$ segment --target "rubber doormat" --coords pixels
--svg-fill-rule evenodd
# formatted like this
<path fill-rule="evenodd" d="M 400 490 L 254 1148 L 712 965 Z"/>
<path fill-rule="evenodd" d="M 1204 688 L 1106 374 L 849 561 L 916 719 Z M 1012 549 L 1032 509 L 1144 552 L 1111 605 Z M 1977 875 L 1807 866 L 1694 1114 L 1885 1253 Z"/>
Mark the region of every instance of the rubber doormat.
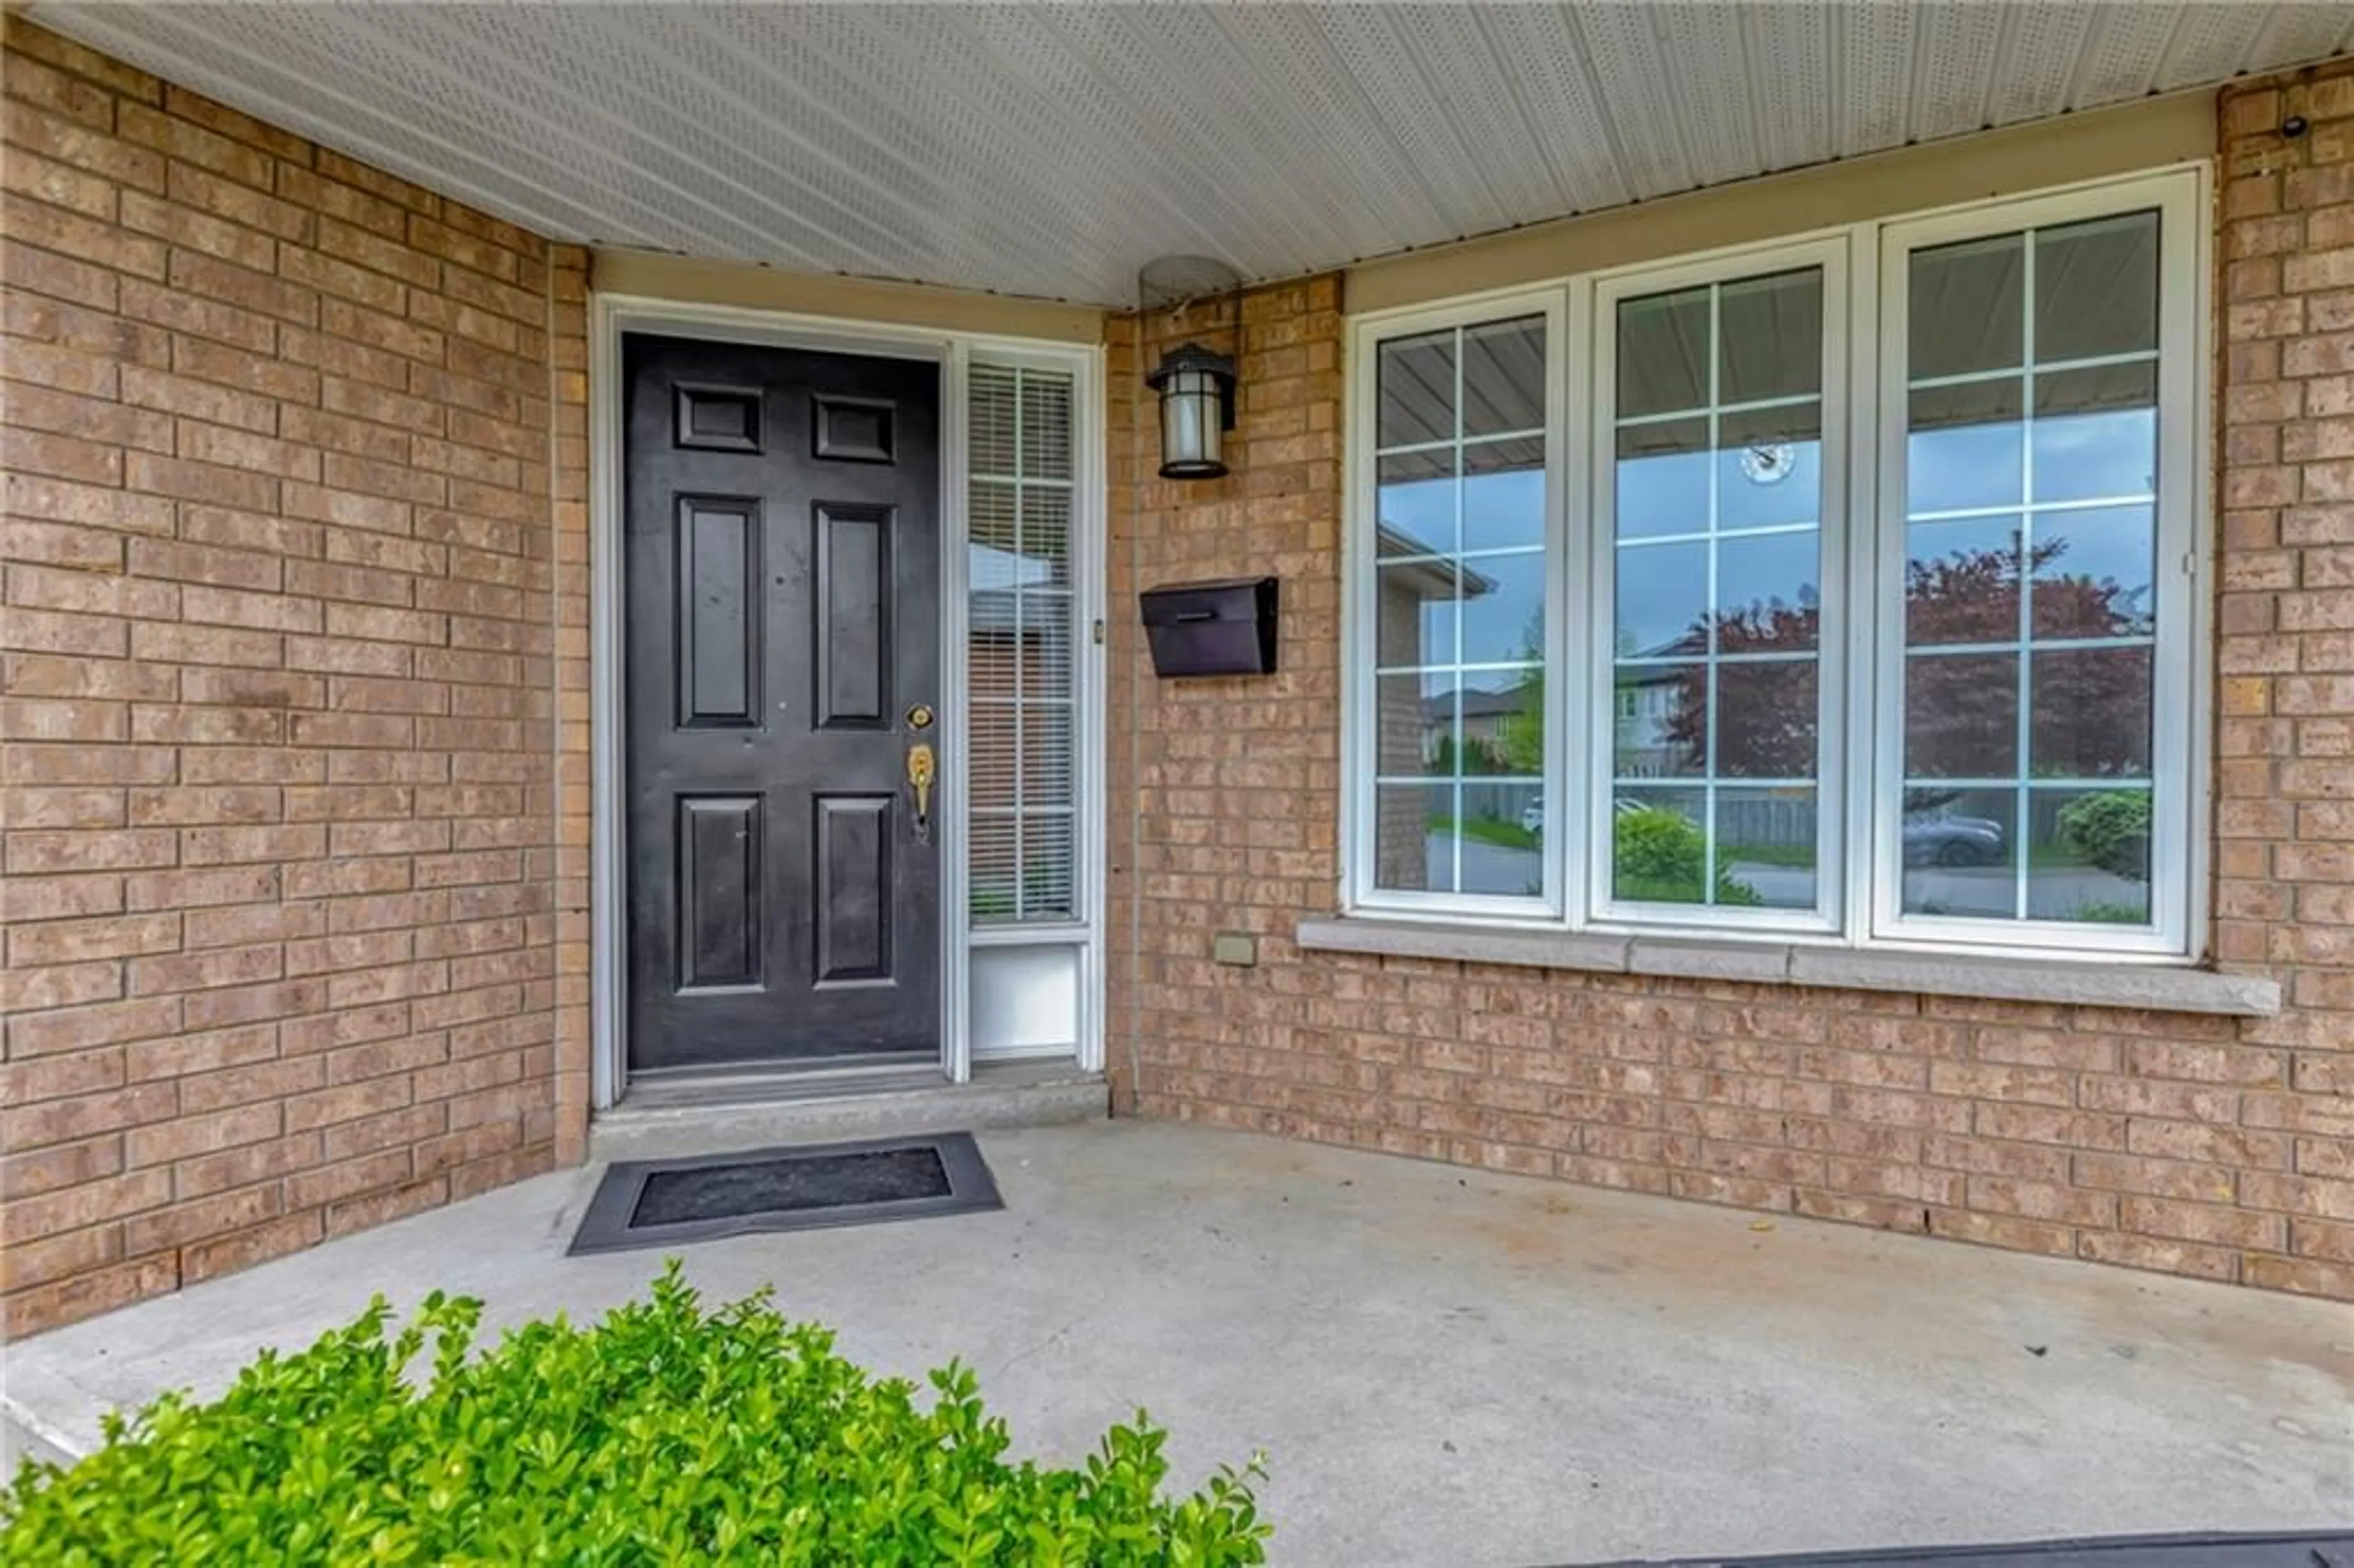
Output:
<path fill-rule="evenodd" d="M 837 1227 L 1003 1208 L 996 1184 L 971 1135 L 961 1133 L 779 1148 L 663 1160 L 615 1162 L 607 1170 L 567 1251 L 573 1255 L 670 1245 L 756 1233 Z"/>
<path fill-rule="evenodd" d="M 2354 1531 L 2339 1531 L 2139 1536 L 2060 1540 L 1999 1545 L 1957 1546 L 1765 1556 L 1731 1556 L 1621 1562 L 1595 1568 L 1905 1568 L 1914 1564 L 1935 1564 L 1938 1568 L 2354 1568 Z"/>

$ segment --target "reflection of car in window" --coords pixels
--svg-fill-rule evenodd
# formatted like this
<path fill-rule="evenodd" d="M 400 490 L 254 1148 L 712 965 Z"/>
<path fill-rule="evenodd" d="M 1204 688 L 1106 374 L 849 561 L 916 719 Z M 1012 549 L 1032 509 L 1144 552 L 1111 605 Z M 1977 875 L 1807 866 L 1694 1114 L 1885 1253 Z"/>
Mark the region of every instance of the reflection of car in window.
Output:
<path fill-rule="evenodd" d="M 1540 795 L 1530 801 L 1522 813 L 1521 823 L 1522 830 L 1533 837 L 1542 837 L 1544 815 L 1543 797 Z M 1614 810 L 1622 815 L 1647 810 L 1643 801 L 1621 796 L 1614 801 Z"/>
<path fill-rule="evenodd" d="M 1924 811 L 1906 814 L 1902 828 L 1904 863 L 1909 865 L 1933 864 L 1948 867 L 1966 867 L 1994 863 L 2004 858 L 2005 832 L 2002 824 L 1988 818 Z"/>

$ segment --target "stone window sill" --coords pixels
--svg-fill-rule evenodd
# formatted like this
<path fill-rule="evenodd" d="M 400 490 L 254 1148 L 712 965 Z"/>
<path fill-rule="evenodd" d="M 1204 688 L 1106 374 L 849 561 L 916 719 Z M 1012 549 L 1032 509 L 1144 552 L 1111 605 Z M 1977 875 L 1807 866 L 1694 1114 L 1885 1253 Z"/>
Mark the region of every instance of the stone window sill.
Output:
<path fill-rule="evenodd" d="M 2274 1016 L 2281 1010 L 2281 987 L 2272 979 L 2189 967 L 2118 961 L 2031 959 L 1941 952 L 1872 949 L 1766 940 L 1686 938 L 1520 929 L 1360 916 L 1303 919 L 1295 937 L 1300 949 L 1431 959 L 1555 969 L 1699 978 L 1832 989 L 1863 990 L 2253 1017 Z"/>

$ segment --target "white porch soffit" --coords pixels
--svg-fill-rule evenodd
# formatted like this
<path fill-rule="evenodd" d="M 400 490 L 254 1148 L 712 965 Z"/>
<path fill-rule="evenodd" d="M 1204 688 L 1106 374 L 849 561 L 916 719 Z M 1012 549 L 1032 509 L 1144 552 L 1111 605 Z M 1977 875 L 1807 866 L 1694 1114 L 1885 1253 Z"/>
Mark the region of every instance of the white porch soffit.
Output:
<path fill-rule="evenodd" d="M 2354 48 L 2354 5 L 2264 3 L 1581 4 L 1560 5 L 567 5 L 58 4 L 33 6 L 40 22 L 273 122 L 558 238 L 1113 305 L 1132 303 L 1138 266 L 1158 254 L 1205 252 L 1267 279 L 1786 169 L 2224 80 Z"/>

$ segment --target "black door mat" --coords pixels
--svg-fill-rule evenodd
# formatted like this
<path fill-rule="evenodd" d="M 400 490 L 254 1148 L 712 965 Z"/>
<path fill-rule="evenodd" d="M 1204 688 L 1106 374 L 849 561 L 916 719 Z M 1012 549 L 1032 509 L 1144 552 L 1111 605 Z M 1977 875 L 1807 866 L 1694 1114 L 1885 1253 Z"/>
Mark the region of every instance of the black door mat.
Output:
<path fill-rule="evenodd" d="M 1914 1564 L 1935 1564 L 1938 1568 L 2354 1568 L 2354 1529 L 2343 1531 L 2161 1535 L 2058 1540 L 1999 1545 L 1956 1546 L 1765 1556 L 1717 1556 L 1601 1564 L 1596 1568 L 1903 1568 Z"/>
<path fill-rule="evenodd" d="M 748 1234 L 834 1227 L 1003 1208 L 999 1190 L 971 1135 L 961 1133 L 778 1148 L 674 1160 L 616 1162 L 609 1167 L 567 1250 L 570 1255 L 663 1246 Z"/>

